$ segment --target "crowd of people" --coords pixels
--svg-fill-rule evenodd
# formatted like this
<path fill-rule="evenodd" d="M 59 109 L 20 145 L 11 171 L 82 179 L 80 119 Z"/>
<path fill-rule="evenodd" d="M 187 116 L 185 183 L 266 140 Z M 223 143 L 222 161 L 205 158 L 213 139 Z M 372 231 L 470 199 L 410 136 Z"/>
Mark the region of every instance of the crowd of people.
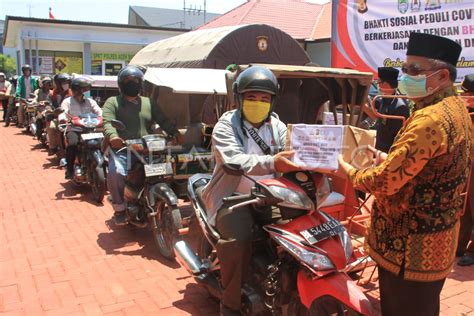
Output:
<path fill-rule="evenodd" d="M 378 86 L 382 96 L 402 95 L 409 99 L 384 97 L 378 102 L 377 111 L 385 115 L 401 116 L 407 120 L 381 119 L 368 107 L 369 126 L 377 130 L 374 167 L 358 170 L 340 157 L 339 162 L 355 189 L 375 196 L 367 240 L 370 255 L 378 265 L 379 273 L 382 315 L 438 315 L 440 308 L 440 292 L 457 256 L 462 258 L 457 263 L 462 266 L 474 264 L 474 241 L 472 237 L 472 221 L 474 217 L 472 162 L 472 124 L 465 101 L 458 94 L 454 85 L 457 73 L 455 68 L 462 49 L 457 43 L 446 38 L 422 33 L 412 33 L 409 40 L 406 61 L 401 69 L 402 75 L 394 68 L 382 67 L 378 69 Z M 224 163 L 239 164 L 248 176 L 255 178 L 272 177 L 276 174 L 302 170 L 290 160 L 294 153 L 280 150 L 284 146 L 287 130 L 286 126 L 273 111 L 278 95 L 278 81 L 271 71 L 263 67 L 250 67 L 239 75 L 234 87 L 238 107 L 222 116 L 214 127 L 212 143 L 216 164 L 211 180 L 202 193 L 202 199 L 210 212 L 209 217 L 221 235 L 217 250 L 221 270 L 223 294 L 221 304 L 221 315 L 240 315 L 242 282 L 249 277 L 246 271 L 250 262 L 253 219 L 250 211 L 244 207 L 236 211 L 230 211 L 221 200 L 237 192 L 249 193 L 253 183 L 246 178 L 226 175 L 222 167 Z M 21 76 L 7 81 L 4 74 L 0 73 L 0 98 L 4 111 L 5 126 L 9 125 L 9 119 L 15 98 L 26 98 L 32 93 L 37 101 L 47 100 L 53 108 L 62 110 L 55 120 L 48 123 L 49 152 L 54 155 L 62 140 L 56 125 L 82 113 L 93 112 L 104 117 L 106 141 L 112 150 L 109 162 L 108 185 L 113 203 L 115 224 L 122 225 L 127 223 L 123 193 L 127 171 L 127 155 L 120 151 L 127 139 L 138 138 L 147 134 L 151 123 L 156 122 L 179 142 L 183 142 L 182 135 L 160 110 L 155 101 L 139 95 L 144 78 L 141 70 L 132 66 L 123 67 L 118 76 L 120 95 L 108 99 L 102 109 L 91 99 L 84 95 L 90 88 L 90 82 L 83 78 L 72 78 L 66 74 L 42 77 L 38 83 L 31 75 L 31 67 L 24 65 Z M 66 133 L 66 179 L 71 177 L 79 135 L 71 128 Z M 462 96 L 474 96 L 474 75 L 469 75 L 462 82 Z M 125 124 L 126 130 L 117 130 L 111 122 L 117 119 Z M 24 124 L 24 109 L 18 108 L 18 127 Z M 463 193 L 470 178 L 471 189 L 466 198 Z"/>

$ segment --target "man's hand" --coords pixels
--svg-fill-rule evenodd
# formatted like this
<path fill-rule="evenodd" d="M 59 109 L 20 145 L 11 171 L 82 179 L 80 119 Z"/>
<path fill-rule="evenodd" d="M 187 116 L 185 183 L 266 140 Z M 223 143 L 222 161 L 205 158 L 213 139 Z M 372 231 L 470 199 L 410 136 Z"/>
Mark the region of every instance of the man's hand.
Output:
<path fill-rule="evenodd" d="M 370 145 L 368 145 L 368 149 L 373 153 L 375 157 L 374 160 L 374 165 L 377 166 L 384 162 L 386 159 L 388 155 L 385 153 L 377 149 Z"/>
<path fill-rule="evenodd" d="M 292 156 L 296 153 L 293 151 L 283 151 L 274 155 L 274 167 L 277 172 L 284 173 L 292 172 L 302 170 L 302 168 L 297 165 L 290 160 Z"/>
<path fill-rule="evenodd" d="M 120 149 L 124 147 L 125 147 L 125 143 L 123 139 L 119 137 L 114 137 L 109 140 L 110 144 L 110 146 L 114 149 Z"/>
<path fill-rule="evenodd" d="M 354 169 L 355 169 L 352 165 L 348 163 L 344 160 L 343 155 L 339 155 L 338 157 L 338 161 L 340 168 L 344 173 L 348 175 L 351 170 Z"/>

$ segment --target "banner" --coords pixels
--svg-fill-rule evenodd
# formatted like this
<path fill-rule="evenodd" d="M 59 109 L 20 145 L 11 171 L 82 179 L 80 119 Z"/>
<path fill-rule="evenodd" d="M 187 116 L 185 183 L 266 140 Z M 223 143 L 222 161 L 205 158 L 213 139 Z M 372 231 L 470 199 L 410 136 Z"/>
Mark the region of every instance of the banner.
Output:
<path fill-rule="evenodd" d="M 83 61 L 82 57 L 60 56 L 56 56 L 55 59 L 54 63 L 55 67 L 55 72 L 58 73 L 66 73 L 70 74 L 75 73 L 79 74 L 83 73 Z"/>
<path fill-rule="evenodd" d="M 53 59 L 55 59 L 51 56 L 40 56 L 39 59 L 39 63 L 40 69 L 39 73 L 42 74 L 52 74 L 53 72 Z"/>
<path fill-rule="evenodd" d="M 92 53 L 92 59 L 109 60 L 114 60 L 129 61 L 133 58 L 134 54 L 128 53 Z"/>
<path fill-rule="evenodd" d="M 449 38 L 459 43 L 463 49 L 457 66 L 458 70 L 457 81 L 461 81 L 465 75 L 474 73 L 474 0 L 333 0 L 332 33 L 332 66 L 339 68 L 349 68 L 377 73 L 377 68 L 383 66 L 400 68 L 405 60 L 408 40 L 411 32 L 419 32 L 437 35 Z"/>

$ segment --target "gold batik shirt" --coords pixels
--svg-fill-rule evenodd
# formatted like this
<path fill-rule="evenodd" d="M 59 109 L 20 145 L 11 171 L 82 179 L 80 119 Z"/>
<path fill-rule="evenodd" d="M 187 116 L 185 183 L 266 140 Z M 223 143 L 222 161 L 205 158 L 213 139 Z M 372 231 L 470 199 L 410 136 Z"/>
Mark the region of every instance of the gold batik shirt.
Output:
<path fill-rule="evenodd" d="M 459 229 L 459 220 L 465 198 L 461 195 L 465 188 L 470 166 L 471 129 L 472 125 L 464 102 L 450 88 L 444 90 L 416 105 L 413 113 L 399 132 L 384 162 L 376 167 L 359 170 L 353 169 L 349 174 L 350 179 L 356 189 L 374 194 L 375 198 L 367 240 L 370 255 L 380 266 L 398 275 L 404 266 L 404 279 L 419 281 L 433 281 L 445 278 L 450 271 L 454 261 Z"/>

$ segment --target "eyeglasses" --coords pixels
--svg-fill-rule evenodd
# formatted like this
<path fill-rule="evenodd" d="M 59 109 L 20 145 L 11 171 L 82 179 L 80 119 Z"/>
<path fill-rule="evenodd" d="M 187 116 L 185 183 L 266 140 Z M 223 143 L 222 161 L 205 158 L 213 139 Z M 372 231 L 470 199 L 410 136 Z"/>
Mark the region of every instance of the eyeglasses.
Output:
<path fill-rule="evenodd" d="M 404 64 L 401 69 L 402 72 L 406 74 L 416 76 L 422 73 L 423 72 L 431 71 L 435 71 L 437 69 L 422 69 L 420 65 L 416 64 Z"/>

